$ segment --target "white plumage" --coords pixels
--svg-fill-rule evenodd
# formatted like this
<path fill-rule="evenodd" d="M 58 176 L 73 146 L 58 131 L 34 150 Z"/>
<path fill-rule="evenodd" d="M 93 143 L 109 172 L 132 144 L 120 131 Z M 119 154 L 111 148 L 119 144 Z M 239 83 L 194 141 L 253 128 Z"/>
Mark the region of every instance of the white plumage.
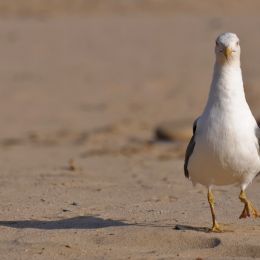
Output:
<path fill-rule="evenodd" d="M 245 98 L 240 63 L 240 49 L 238 37 L 232 33 L 224 33 L 217 38 L 215 50 L 216 56 L 216 60 L 214 68 L 213 78 L 207 103 L 202 114 L 198 119 L 195 126 L 196 130 L 187 150 L 185 163 L 188 176 L 193 183 L 201 183 L 209 189 L 209 201 L 212 207 L 212 215 L 214 212 L 214 200 L 210 188 L 214 185 L 220 185 L 239 184 L 241 188 L 240 200 L 244 203 L 246 208 L 246 202 L 241 198 L 242 194 L 246 198 L 244 191 L 248 185 L 260 171 L 260 164 L 258 134 L 259 129 Z M 243 211 L 240 217 L 248 217 L 253 210 L 253 216 L 258 214 L 255 209 L 251 209 L 252 203 L 246 199 L 248 204 L 248 209 Z M 214 217 L 212 231 L 221 231 L 219 226 L 216 222 L 214 228 Z M 188 150 L 192 147 L 191 151 Z"/>

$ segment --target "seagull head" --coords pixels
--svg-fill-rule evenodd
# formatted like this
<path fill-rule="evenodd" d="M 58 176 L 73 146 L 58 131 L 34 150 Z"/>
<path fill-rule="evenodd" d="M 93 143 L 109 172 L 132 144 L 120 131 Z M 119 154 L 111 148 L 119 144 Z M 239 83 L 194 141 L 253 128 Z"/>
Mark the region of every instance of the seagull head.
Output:
<path fill-rule="evenodd" d="M 227 32 L 218 36 L 216 40 L 216 44 L 215 48 L 216 58 L 217 62 L 222 64 L 231 63 L 240 63 L 240 50 L 239 39 L 236 34 L 228 32 Z"/>

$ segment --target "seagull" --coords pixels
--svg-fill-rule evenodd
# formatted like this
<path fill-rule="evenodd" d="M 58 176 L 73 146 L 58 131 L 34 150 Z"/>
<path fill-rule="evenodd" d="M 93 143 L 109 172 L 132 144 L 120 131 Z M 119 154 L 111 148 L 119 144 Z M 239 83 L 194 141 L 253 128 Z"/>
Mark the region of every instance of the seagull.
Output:
<path fill-rule="evenodd" d="M 226 32 L 218 36 L 216 40 L 215 51 L 216 58 L 214 68 L 213 77 L 206 105 L 202 114 L 195 121 L 193 125 L 193 135 L 187 147 L 185 156 L 184 169 L 185 177 L 191 180 L 193 184 L 199 183 L 205 186 L 208 191 L 208 200 L 211 212 L 213 225 L 210 230 L 213 232 L 223 232 L 221 225 L 217 222 L 214 207 L 214 197 L 212 191 L 213 186 L 231 185 L 235 184 L 239 186 L 241 190 L 239 198 L 245 206 L 239 218 L 254 217 L 260 217 L 260 214 L 247 197 L 245 191 L 247 187 L 253 180 L 260 171 L 260 131 L 256 121 L 249 107 L 245 97 L 240 62 L 240 48 L 239 39 L 235 33 Z"/>

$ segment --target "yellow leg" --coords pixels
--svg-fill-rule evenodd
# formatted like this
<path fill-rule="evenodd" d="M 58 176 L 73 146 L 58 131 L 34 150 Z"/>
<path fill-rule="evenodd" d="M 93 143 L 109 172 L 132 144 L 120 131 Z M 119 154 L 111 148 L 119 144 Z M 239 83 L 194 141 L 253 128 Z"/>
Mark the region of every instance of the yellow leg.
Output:
<path fill-rule="evenodd" d="M 253 218 L 260 217 L 260 214 L 250 201 L 247 198 L 246 193 L 242 190 L 239 196 L 240 201 L 245 204 L 244 208 L 239 218 L 241 219 L 242 218 L 250 217 L 252 213 Z"/>
<path fill-rule="evenodd" d="M 217 223 L 216 218 L 214 207 L 214 203 L 215 203 L 213 194 L 210 189 L 209 191 L 208 189 L 208 201 L 210 206 L 212 218 L 213 223 L 212 227 L 210 231 L 213 232 L 223 232 L 223 230 L 219 224 Z"/>

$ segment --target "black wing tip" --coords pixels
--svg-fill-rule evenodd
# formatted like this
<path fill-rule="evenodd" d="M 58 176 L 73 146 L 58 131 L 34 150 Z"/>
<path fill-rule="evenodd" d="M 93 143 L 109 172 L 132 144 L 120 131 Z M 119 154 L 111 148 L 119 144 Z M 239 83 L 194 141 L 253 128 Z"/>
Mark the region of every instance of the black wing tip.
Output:
<path fill-rule="evenodd" d="M 185 164 L 184 167 L 184 172 L 185 178 L 189 179 L 189 172 Z"/>
<path fill-rule="evenodd" d="M 195 146 L 195 142 L 194 138 L 197 126 L 197 122 L 199 118 L 198 118 L 194 121 L 193 126 L 193 134 L 191 138 L 187 147 L 185 155 L 184 170 L 184 174 L 186 178 L 190 179 L 188 168 L 188 165 L 189 159 L 193 152 Z"/>

